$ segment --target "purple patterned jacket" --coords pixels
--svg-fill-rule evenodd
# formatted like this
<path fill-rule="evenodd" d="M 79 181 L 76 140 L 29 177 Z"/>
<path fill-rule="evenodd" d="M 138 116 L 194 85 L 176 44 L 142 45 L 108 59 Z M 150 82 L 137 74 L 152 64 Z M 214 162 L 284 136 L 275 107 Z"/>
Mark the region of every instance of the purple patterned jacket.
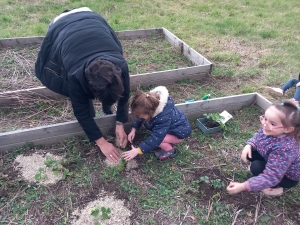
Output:
<path fill-rule="evenodd" d="M 248 144 L 255 148 L 258 152 L 267 162 L 266 167 L 262 174 L 256 176 L 249 179 L 245 182 L 245 186 L 248 191 L 260 191 L 264 189 L 272 187 L 278 185 L 285 175 L 289 179 L 296 181 L 300 181 L 300 147 L 294 138 L 288 136 L 278 137 L 268 136 L 264 135 L 263 131 L 261 128 L 258 133 L 254 137 L 247 141 L 247 145 Z"/>

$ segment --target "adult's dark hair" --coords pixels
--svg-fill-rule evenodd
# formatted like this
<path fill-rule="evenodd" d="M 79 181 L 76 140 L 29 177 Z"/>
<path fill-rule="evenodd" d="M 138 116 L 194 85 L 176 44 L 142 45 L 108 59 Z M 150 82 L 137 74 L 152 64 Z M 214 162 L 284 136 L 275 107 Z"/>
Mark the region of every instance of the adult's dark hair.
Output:
<path fill-rule="evenodd" d="M 85 76 L 88 82 L 89 87 L 97 99 L 98 98 L 103 104 L 111 105 L 115 103 L 122 95 L 124 88 L 122 79 L 121 74 L 121 69 L 117 66 L 109 61 L 100 59 L 98 59 L 91 62 L 85 70 Z"/>

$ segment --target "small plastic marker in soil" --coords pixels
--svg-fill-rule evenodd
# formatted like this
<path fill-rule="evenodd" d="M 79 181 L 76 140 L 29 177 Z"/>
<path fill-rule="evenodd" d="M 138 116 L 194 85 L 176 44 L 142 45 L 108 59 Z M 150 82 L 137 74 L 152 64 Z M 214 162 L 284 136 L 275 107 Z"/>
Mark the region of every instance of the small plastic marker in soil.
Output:
<path fill-rule="evenodd" d="M 185 103 L 194 102 L 196 100 L 192 99 L 188 99 L 190 100 L 186 100 Z"/>
<path fill-rule="evenodd" d="M 208 95 L 204 95 L 202 98 L 202 100 L 207 100 L 210 96 L 210 94 L 206 94 Z"/>

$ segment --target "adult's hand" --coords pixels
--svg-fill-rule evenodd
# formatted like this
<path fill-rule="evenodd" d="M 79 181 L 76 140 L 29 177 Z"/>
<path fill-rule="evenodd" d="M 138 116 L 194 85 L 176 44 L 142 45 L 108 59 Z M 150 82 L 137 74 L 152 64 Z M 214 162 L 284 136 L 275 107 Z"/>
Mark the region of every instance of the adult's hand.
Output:
<path fill-rule="evenodd" d="M 114 147 L 114 145 L 108 142 L 102 137 L 100 139 L 96 140 L 96 143 L 99 147 L 101 151 L 107 158 L 110 161 L 116 162 L 120 160 L 120 154 L 118 150 Z"/>
<path fill-rule="evenodd" d="M 122 125 L 116 125 L 116 136 L 119 140 L 119 144 L 120 146 L 118 147 L 125 148 L 127 144 L 127 134 L 125 133 L 124 126 Z"/>

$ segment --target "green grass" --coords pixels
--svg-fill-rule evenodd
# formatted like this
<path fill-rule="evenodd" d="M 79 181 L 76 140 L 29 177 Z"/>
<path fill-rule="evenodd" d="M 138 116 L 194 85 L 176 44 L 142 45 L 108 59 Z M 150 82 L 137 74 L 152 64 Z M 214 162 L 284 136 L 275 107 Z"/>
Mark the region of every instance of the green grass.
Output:
<path fill-rule="evenodd" d="M 166 70 L 171 70 L 180 68 L 193 66 L 193 64 L 188 60 L 186 56 L 182 55 L 168 42 L 161 36 L 149 36 L 151 37 L 136 39 L 138 40 L 121 40 L 125 57 L 127 61 L 129 69 L 130 74 L 138 74 L 147 73 Z"/>
<path fill-rule="evenodd" d="M 59 145 L 35 147 L 29 144 L 23 148 L 19 148 L 2 158 L 4 172 L 9 170 L 15 157 L 20 154 L 28 153 L 34 149 L 38 151 L 47 151 L 47 149 L 62 149 L 56 152 L 64 155 L 63 166 L 69 169 L 73 174 L 58 184 L 49 187 L 45 187 L 41 185 L 29 184 L 16 177 L 5 176 L 6 172 L 0 175 L 0 185 L 2 193 L 7 193 L 0 198 L 0 208 L 4 207 L 5 217 L 0 219 L 4 221 L 9 220 L 17 224 L 29 223 L 34 217 L 34 212 L 56 221 L 60 224 L 67 224 L 71 221 L 68 216 L 76 206 L 96 195 L 101 188 L 110 191 L 116 191 L 127 197 L 128 205 L 139 208 L 139 214 L 134 216 L 136 224 L 157 224 L 161 220 L 167 220 L 180 215 L 184 216 L 188 209 L 188 218 L 185 224 L 231 224 L 237 207 L 233 196 L 227 194 L 225 188 L 231 178 L 242 183 L 251 176 L 239 159 L 240 152 L 245 143 L 259 128 L 258 117 L 261 113 L 255 106 L 250 107 L 244 107 L 240 110 L 231 112 L 233 117 L 227 124 L 227 129 L 225 133 L 220 133 L 207 135 L 202 133 L 195 125 L 195 120 L 191 121 L 193 132 L 190 138 L 177 145 L 180 152 L 175 159 L 162 162 L 156 160 L 152 154 L 147 154 L 139 157 L 140 168 L 136 171 L 143 178 L 137 182 L 126 177 L 127 172 L 118 168 L 105 167 L 101 161 L 98 150 L 92 154 L 88 154 L 93 146 L 85 137 L 68 139 Z M 299 187 L 285 193 L 285 198 L 263 198 L 262 202 L 265 212 L 263 216 L 259 217 L 258 224 L 267 224 L 278 219 L 278 212 L 273 210 L 275 204 L 279 208 L 284 207 L 290 213 L 288 206 L 299 207 Z M 239 216 L 240 221 L 244 221 L 248 224 L 244 216 L 247 215 L 254 220 L 255 208 L 247 206 Z M 248 193 L 244 193 L 235 199 L 244 198 L 248 201 L 252 199 L 252 204 L 257 204 L 258 194 L 247 197 Z M 137 140 L 144 140 L 150 132 L 141 129 L 137 134 Z M 152 212 L 158 212 L 157 218 L 149 219 Z M 295 224 L 294 218 L 288 218 L 291 224 Z M 183 83 L 190 83 L 186 79 Z M 27 216 L 31 214 L 33 218 Z"/>
<path fill-rule="evenodd" d="M 85 2 L 79 1 L 35 2 L 35 5 L 28 2 L 19 3 L 11 1 L 1 0 L 0 5 L 1 9 L 0 16 L 2 22 L 0 26 L 1 30 L 0 36 L 5 38 L 21 36 L 29 36 L 44 35 L 47 29 L 48 23 L 57 15 L 65 9 L 84 6 L 88 6 L 93 10 L 103 15 L 115 30 L 143 29 L 157 27 L 165 27 L 171 31 L 201 53 L 207 52 L 206 56 L 212 59 L 216 65 L 224 60 L 224 55 L 228 54 L 234 56 L 232 49 L 224 49 L 222 42 L 230 40 L 235 40 L 239 42 L 244 42 L 248 46 L 253 46 L 258 49 L 262 46 L 270 51 L 266 55 L 271 57 L 278 56 L 279 60 L 285 62 L 279 66 L 288 72 L 288 77 L 292 76 L 297 73 L 300 65 L 298 58 L 300 53 L 295 46 L 299 46 L 299 36 L 296 27 L 300 16 L 297 10 L 299 3 L 297 0 L 288 1 L 280 0 L 274 0 L 266 2 L 261 0 L 253 2 L 247 1 L 239 1 L 235 0 L 221 4 L 216 0 L 207 2 L 193 0 L 187 1 L 168 1 L 162 2 L 155 0 L 150 2 L 133 0 L 128 2 L 122 1 L 104 1 L 100 4 L 96 1 L 92 0 Z M 260 69 L 261 73 L 269 68 Z M 239 58 L 237 55 L 233 61 Z M 209 48 L 209 52 L 205 51 Z"/>

